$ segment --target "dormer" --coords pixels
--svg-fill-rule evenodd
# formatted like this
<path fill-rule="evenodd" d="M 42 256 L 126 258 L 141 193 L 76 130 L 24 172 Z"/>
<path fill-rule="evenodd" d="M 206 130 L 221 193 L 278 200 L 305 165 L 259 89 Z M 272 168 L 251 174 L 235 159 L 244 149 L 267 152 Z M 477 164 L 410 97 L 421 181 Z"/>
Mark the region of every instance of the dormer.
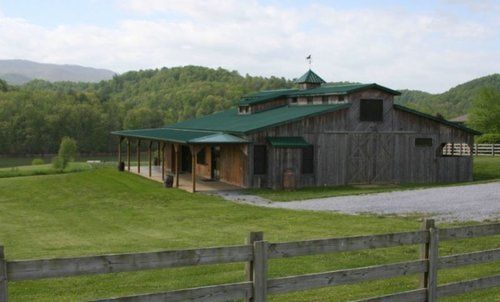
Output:
<path fill-rule="evenodd" d="M 306 72 L 306 73 L 296 80 L 295 81 L 296 84 L 299 84 L 299 89 L 302 90 L 310 89 L 320 87 L 323 83 L 327 83 L 325 81 L 310 69 Z"/>

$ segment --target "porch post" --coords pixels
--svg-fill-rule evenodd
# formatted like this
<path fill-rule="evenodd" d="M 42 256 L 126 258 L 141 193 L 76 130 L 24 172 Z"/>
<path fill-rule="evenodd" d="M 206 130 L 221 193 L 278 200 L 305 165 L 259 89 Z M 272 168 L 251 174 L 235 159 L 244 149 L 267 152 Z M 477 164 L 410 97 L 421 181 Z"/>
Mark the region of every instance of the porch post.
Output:
<path fill-rule="evenodd" d="M 141 141 L 142 140 L 138 139 L 137 144 L 137 162 L 138 166 L 137 171 L 139 175 L 140 173 L 140 166 L 141 168 L 140 159 L 141 156 L 140 151 L 140 145 Z"/>
<path fill-rule="evenodd" d="M 152 175 L 152 170 L 151 163 L 152 165 L 151 158 L 151 151 L 152 143 L 154 142 L 150 141 L 148 147 L 148 159 L 149 175 L 150 179 Z"/>
<path fill-rule="evenodd" d="M 118 163 L 119 165 L 122 161 L 121 146 L 121 142 L 122 144 L 123 137 L 120 136 L 119 138 L 118 147 Z"/>
<path fill-rule="evenodd" d="M 192 158 L 192 192 L 195 193 L 196 191 L 196 169 L 197 155 L 198 147 L 193 145 L 190 145 L 190 147 Z"/>
<path fill-rule="evenodd" d="M 160 142 L 158 140 L 158 153 L 159 153 L 158 157 L 161 163 L 162 177 L 162 181 L 166 180 L 165 179 L 165 143 L 163 142 L 162 141 L 160 145 Z M 160 147 L 161 145 L 161 160 L 160 157 Z"/>
<path fill-rule="evenodd" d="M 127 168 L 129 173 L 130 171 L 130 159 L 131 151 L 130 140 L 131 139 L 127 138 Z"/>
<path fill-rule="evenodd" d="M 160 162 L 159 161 L 159 165 L 161 165 L 161 163 L 163 160 L 163 158 L 159 156 L 161 156 L 160 146 L 163 144 L 159 142 L 161 141 L 157 141 L 157 157 Z"/>
<path fill-rule="evenodd" d="M 174 149 L 175 157 L 174 155 L 175 161 L 175 185 L 178 189 L 179 185 L 179 156 L 178 152 L 179 148 L 179 144 L 174 144 Z"/>

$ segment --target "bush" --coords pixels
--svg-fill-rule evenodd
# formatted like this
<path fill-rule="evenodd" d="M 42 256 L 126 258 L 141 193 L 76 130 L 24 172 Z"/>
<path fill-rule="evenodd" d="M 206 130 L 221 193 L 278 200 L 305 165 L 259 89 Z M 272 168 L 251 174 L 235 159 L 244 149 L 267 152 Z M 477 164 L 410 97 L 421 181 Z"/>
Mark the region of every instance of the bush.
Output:
<path fill-rule="evenodd" d="M 64 137 L 61 142 L 57 158 L 58 158 L 57 161 L 60 161 L 61 169 L 61 170 L 67 167 L 68 163 L 75 160 L 77 149 L 76 141 L 73 139 L 68 137 Z"/>
<path fill-rule="evenodd" d="M 500 144 L 500 134 L 498 133 L 491 133 L 489 134 L 484 134 L 477 138 L 476 139 L 476 143 L 481 144 Z"/>
<path fill-rule="evenodd" d="M 65 168 L 63 162 L 60 158 L 61 157 L 56 156 L 52 158 L 52 165 L 55 170 L 61 171 Z"/>
<path fill-rule="evenodd" d="M 41 165 L 45 164 L 44 160 L 40 158 L 36 158 L 32 160 L 32 165 Z"/>

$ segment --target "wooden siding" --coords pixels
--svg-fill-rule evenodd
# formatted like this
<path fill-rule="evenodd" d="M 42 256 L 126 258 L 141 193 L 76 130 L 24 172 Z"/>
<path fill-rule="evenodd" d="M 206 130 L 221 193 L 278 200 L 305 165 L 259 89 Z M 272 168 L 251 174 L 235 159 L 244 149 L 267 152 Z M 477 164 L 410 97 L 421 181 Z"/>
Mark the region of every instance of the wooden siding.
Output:
<path fill-rule="evenodd" d="M 246 169 L 247 165 L 245 164 L 248 160 L 247 151 L 247 145 L 222 145 L 220 148 L 220 180 L 225 182 L 231 184 L 244 187 L 246 186 L 245 178 L 247 174 Z"/>
<path fill-rule="evenodd" d="M 450 157 L 443 157 L 439 155 L 440 144 L 449 142 L 466 143 L 472 146 L 473 135 L 426 118 L 398 110 L 393 108 L 393 95 L 373 89 L 352 94 L 345 98 L 353 105 L 348 109 L 334 112 L 271 128 L 248 136 L 247 138 L 257 144 L 267 144 L 266 138 L 276 136 L 301 136 L 308 142 L 314 145 L 315 165 L 313 175 L 301 175 L 301 149 L 293 149 L 273 148 L 268 144 L 268 175 L 252 175 L 253 157 L 248 155 L 246 187 L 259 187 L 282 188 L 284 170 L 292 170 L 295 174 L 297 187 L 311 186 L 386 183 L 459 182 L 472 180 L 472 156 Z M 383 122 L 360 122 L 359 117 L 359 107 L 361 99 L 383 99 Z M 415 138 L 431 138 L 434 144 L 430 147 L 415 147 Z"/>

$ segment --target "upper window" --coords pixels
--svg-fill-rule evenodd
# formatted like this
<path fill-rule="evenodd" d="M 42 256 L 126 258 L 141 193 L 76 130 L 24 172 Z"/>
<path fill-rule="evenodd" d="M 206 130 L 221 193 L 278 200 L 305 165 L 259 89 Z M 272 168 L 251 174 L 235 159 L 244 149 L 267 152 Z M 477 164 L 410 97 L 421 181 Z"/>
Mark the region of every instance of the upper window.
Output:
<path fill-rule="evenodd" d="M 415 146 L 418 147 L 431 147 L 433 144 L 432 138 L 415 138 Z"/>
<path fill-rule="evenodd" d="M 197 158 L 197 164 L 204 165 L 206 164 L 206 156 L 205 147 L 203 147 L 197 154 L 196 160 Z"/>
<path fill-rule="evenodd" d="M 262 174 L 266 174 L 267 172 L 267 150 L 266 145 L 255 145 L 254 148 L 254 157 L 253 155 L 254 163 L 253 162 L 254 170 L 254 174 L 257 175 Z"/>
<path fill-rule="evenodd" d="M 366 99 L 360 101 L 360 120 L 363 121 L 372 121 L 374 122 L 383 121 L 383 102 L 382 100 L 374 99 Z"/>
<path fill-rule="evenodd" d="M 307 104 L 313 104 L 313 97 L 307 97 Z"/>
<path fill-rule="evenodd" d="M 329 96 L 322 96 L 322 104 L 328 104 L 329 102 Z"/>

